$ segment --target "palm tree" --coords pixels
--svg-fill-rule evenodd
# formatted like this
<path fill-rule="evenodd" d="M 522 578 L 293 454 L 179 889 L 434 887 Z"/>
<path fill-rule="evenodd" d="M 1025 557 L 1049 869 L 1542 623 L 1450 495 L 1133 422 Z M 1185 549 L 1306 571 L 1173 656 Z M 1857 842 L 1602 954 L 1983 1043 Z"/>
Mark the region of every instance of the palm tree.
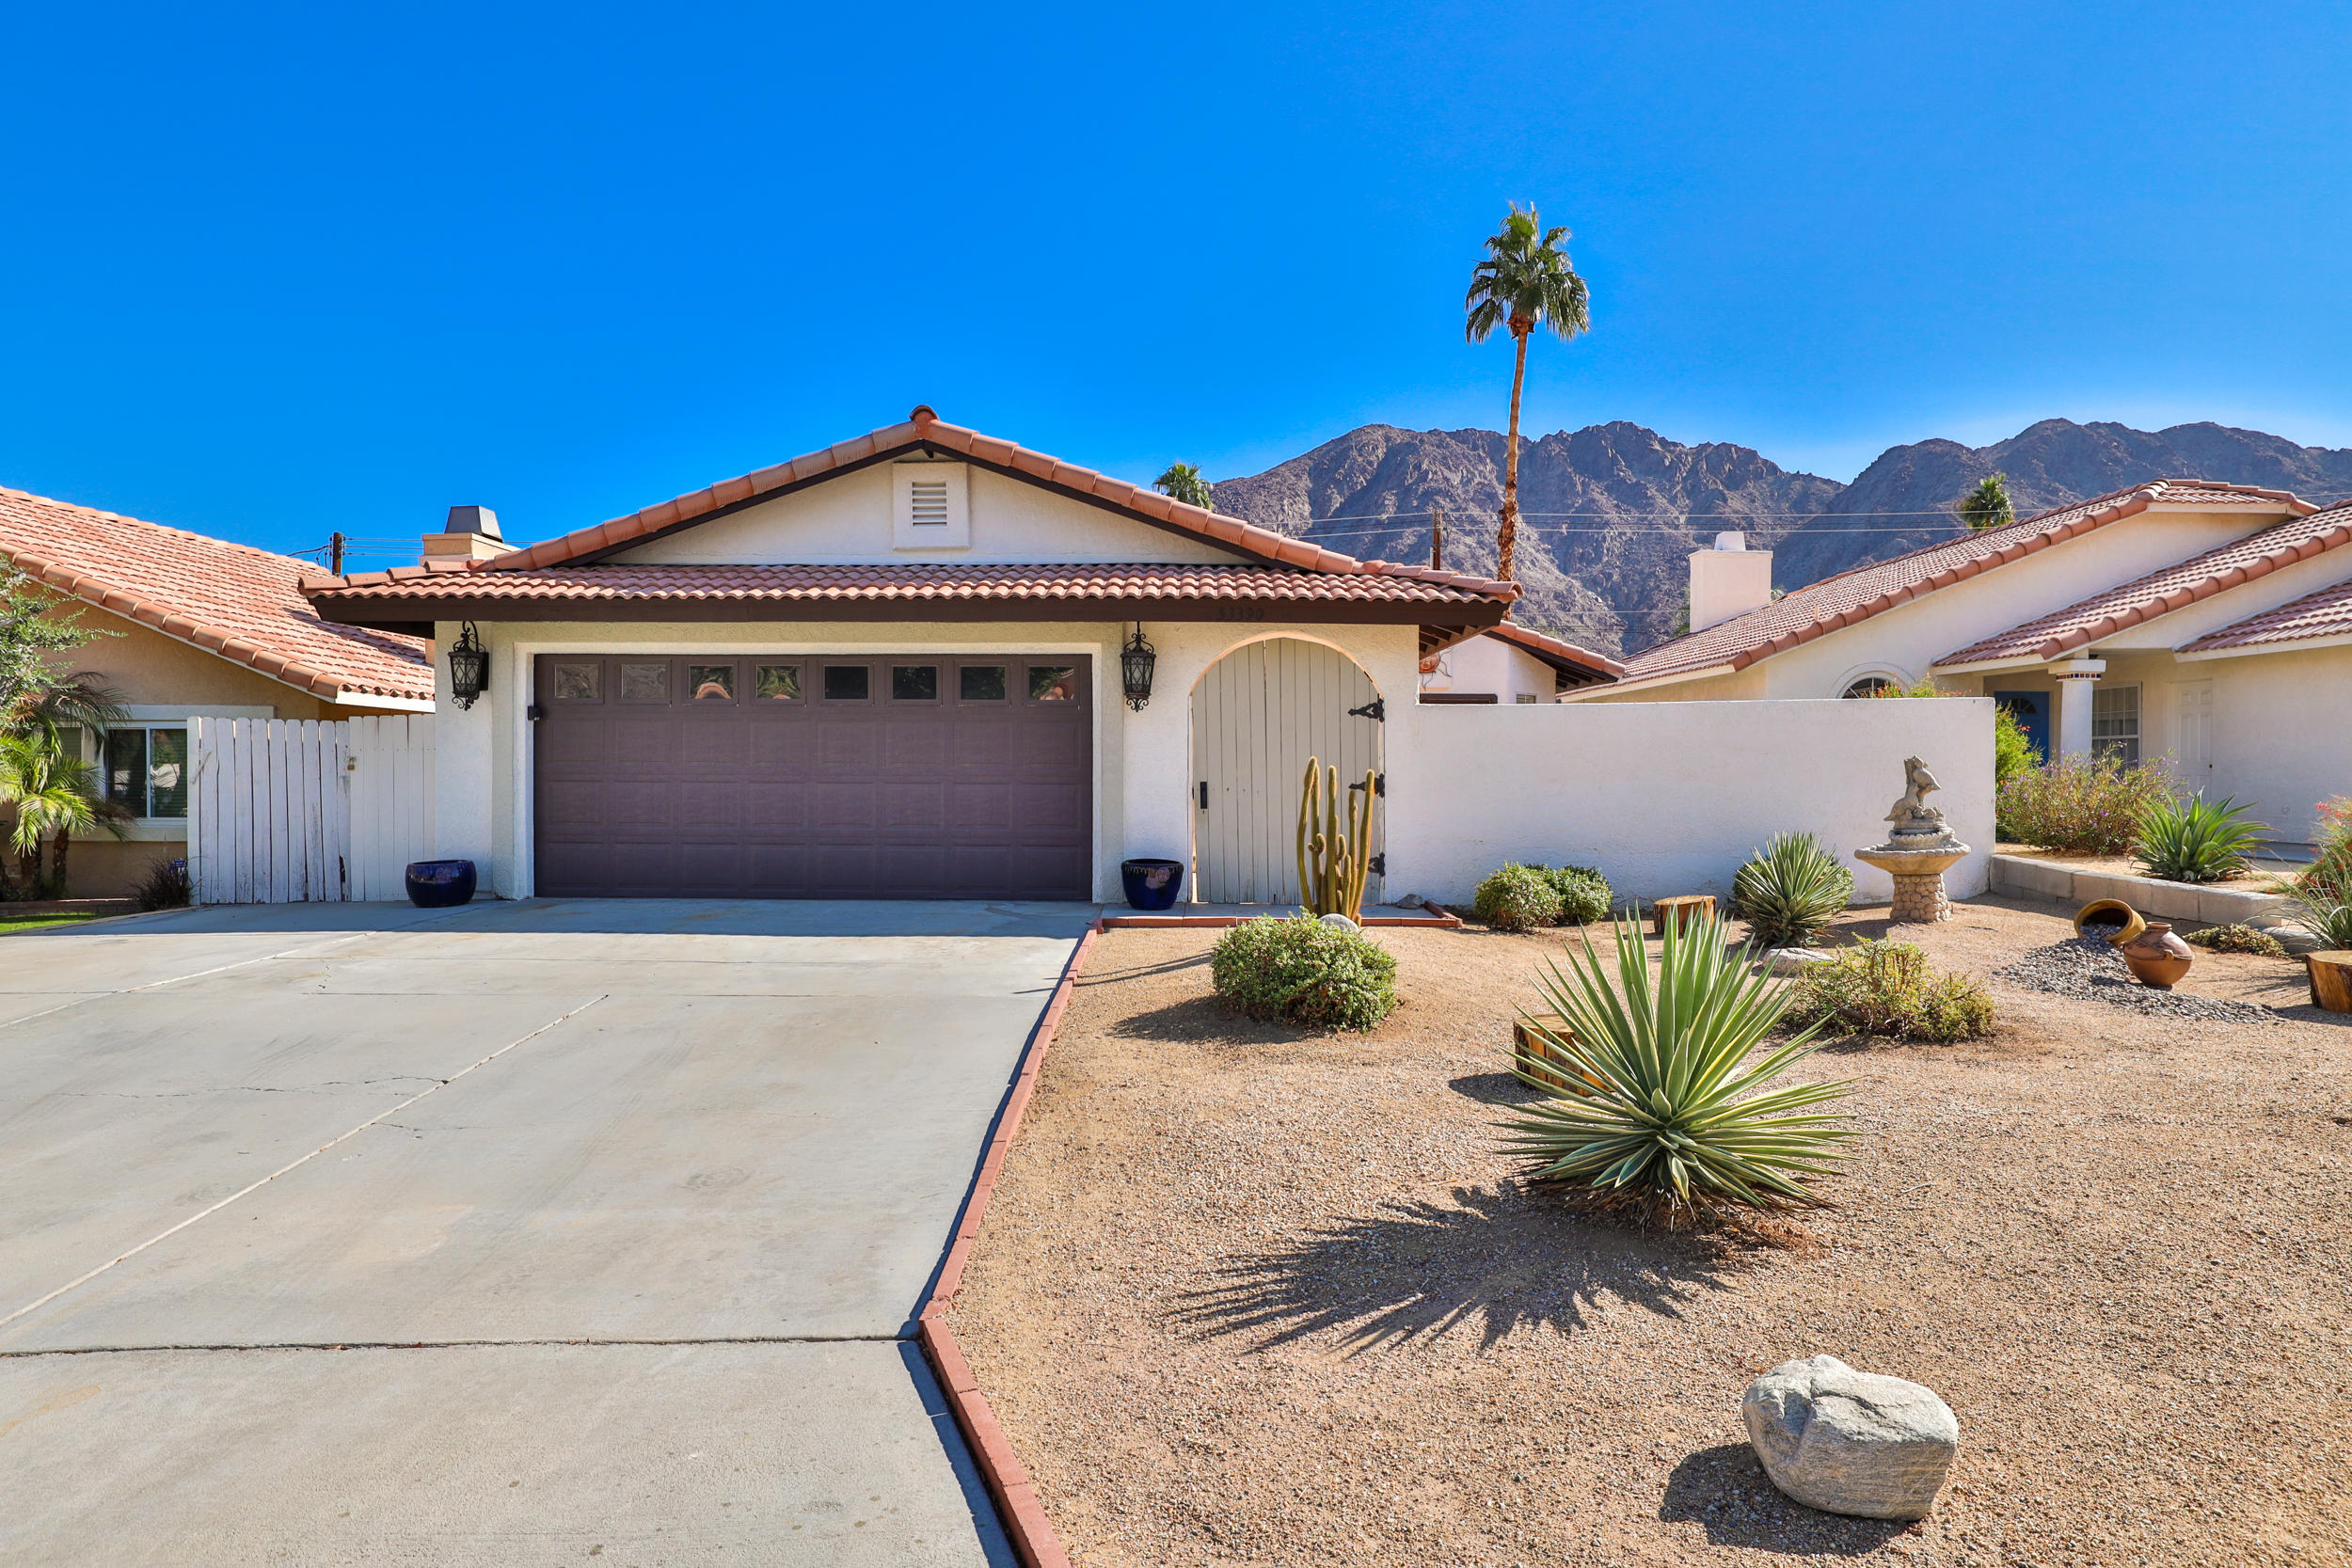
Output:
<path fill-rule="evenodd" d="M 0 733 L 39 735 L 54 747 L 63 747 L 65 730 L 81 727 L 102 736 L 108 728 L 127 721 L 128 714 L 121 705 L 121 693 L 101 684 L 104 677 L 98 672 L 79 672 L 60 676 L 39 670 L 19 689 L 5 713 L 0 713 Z"/>
<path fill-rule="evenodd" d="M 1996 472 L 1982 480 L 1955 503 L 1955 510 L 1960 518 L 1970 530 L 1979 531 L 2005 526 L 2015 520 L 2014 509 L 2006 488 L 2006 474 Z"/>
<path fill-rule="evenodd" d="M 1499 325 L 1507 328 L 1515 342 L 1515 364 L 1506 442 L 1504 494 L 1498 526 L 1499 578 L 1512 580 L 1517 528 L 1518 441 L 1528 339 L 1537 325 L 1547 325 L 1565 341 L 1589 328 L 1587 289 L 1562 245 L 1571 233 L 1565 226 L 1542 231 L 1534 207 L 1522 211 L 1513 204 L 1502 230 L 1485 242 L 1487 257 L 1477 264 L 1465 302 L 1468 341 L 1484 342 Z"/>
<path fill-rule="evenodd" d="M 12 804 L 16 815 L 8 843 L 19 857 L 20 877 L 27 893 L 38 896 L 43 882 L 40 847 L 53 832 L 57 840 L 49 879 L 62 896 L 67 885 L 71 834 L 101 828 L 118 838 L 127 836 L 127 811 L 99 797 L 97 768 L 36 733 L 0 736 L 0 804 Z"/>
<path fill-rule="evenodd" d="M 1181 502 L 1212 512 L 1216 511 L 1211 484 L 1203 479 L 1197 465 L 1179 461 L 1171 464 L 1154 483 L 1155 488 Z"/>

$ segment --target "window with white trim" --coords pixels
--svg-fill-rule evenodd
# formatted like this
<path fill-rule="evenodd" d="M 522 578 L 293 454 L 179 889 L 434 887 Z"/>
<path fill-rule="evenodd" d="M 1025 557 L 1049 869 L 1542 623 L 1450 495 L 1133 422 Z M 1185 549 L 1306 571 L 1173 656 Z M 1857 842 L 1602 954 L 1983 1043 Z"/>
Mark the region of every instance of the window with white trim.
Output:
<path fill-rule="evenodd" d="M 103 795 L 136 817 L 147 819 L 185 819 L 188 806 L 187 731 L 184 723 L 134 724 L 111 728 L 100 738 Z"/>
<path fill-rule="evenodd" d="M 2140 689 L 2137 684 L 2110 685 L 2103 682 L 2094 686 L 2092 695 L 2092 739 L 2094 755 L 2104 758 L 2111 758 L 2130 767 L 2140 760 L 2141 718 Z"/>

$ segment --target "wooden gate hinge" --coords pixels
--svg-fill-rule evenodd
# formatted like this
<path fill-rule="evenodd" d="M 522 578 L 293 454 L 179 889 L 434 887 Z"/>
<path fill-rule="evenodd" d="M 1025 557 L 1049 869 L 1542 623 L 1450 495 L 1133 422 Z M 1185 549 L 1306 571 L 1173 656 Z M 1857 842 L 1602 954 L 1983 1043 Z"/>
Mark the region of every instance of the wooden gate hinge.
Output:
<path fill-rule="evenodd" d="M 1385 799 L 1385 772 L 1374 774 L 1375 794 Z M 1351 791 L 1364 788 L 1363 781 L 1358 781 L 1347 785 Z"/>

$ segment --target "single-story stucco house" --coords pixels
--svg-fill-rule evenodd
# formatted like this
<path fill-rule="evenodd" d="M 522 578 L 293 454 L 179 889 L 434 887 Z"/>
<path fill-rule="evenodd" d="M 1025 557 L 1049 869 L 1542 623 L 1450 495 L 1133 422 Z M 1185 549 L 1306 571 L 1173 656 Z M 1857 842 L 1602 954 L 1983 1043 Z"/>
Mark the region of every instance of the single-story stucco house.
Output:
<path fill-rule="evenodd" d="M 2310 840 L 2318 801 L 2352 792 L 2352 502 L 2322 509 L 2284 491 L 2212 482 L 2163 480 L 2085 500 L 1771 596 L 1770 552 L 1746 550 L 1736 533 L 1692 556 L 1692 633 L 1627 658 L 1619 681 L 1564 693 L 1564 701 L 1608 704 L 1859 696 L 1931 678 L 1946 690 L 1991 697 L 2015 713 L 2046 757 L 2098 752 L 2129 762 L 2167 758 L 2190 786 L 2248 802 L 2287 841 Z"/>
<path fill-rule="evenodd" d="M 1384 728 L 1413 705 L 1423 658 L 1505 620 L 1514 586 L 1438 570 L 1354 560 L 944 421 L 922 406 L 902 423 L 529 548 L 506 549 L 486 522 L 469 548 L 450 543 L 477 514 L 462 508 L 420 567 L 305 580 L 303 591 L 326 621 L 485 651 L 487 686 L 468 703 L 440 661 L 435 813 L 442 853 L 476 859 L 498 895 L 1115 898 L 1123 858 L 1158 855 L 1190 862 L 1202 901 L 1277 901 L 1295 896 L 1294 814 L 1310 755 L 1385 793 L 1422 789 L 1432 760 L 1384 743 Z"/>
<path fill-rule="evenodd" d="M 371 713 L 431 712 L 433 681 L 427 647 L 420 638 L 323 622 L 298 590 L 306 562 L 175 528 L 20 491 L 0 488 L 0 561 L 23 573 L 97 636 L 82 647 L 53 658 L 59 673 L 87 672 L 119 696 L 129 720 L 103 736 L 84 736 L 85 754 L 100 763 L 103 792 L 130 815 L 123 841 L 103 831 L 75 836 L 70 858 L 70 897 L 108 897 L 128 892 L 154 862 L 185 856 L 191 781 L 186 775 L 188 721 L 194 717 L 332 721 Z"/>

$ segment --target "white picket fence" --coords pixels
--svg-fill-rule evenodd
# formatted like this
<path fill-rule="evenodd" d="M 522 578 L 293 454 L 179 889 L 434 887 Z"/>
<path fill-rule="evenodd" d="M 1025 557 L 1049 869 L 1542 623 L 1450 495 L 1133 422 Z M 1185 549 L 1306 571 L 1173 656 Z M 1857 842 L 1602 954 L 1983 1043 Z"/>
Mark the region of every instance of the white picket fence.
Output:
<path fill-rule="evenodd" d="M 396 899 L 405 896 L 404 867 L 433 851 L 434 720 L 426 715 L 392 715 L 331 721 L 194 718 L 189 722 L 189 861 L 199 904 Z"/>

